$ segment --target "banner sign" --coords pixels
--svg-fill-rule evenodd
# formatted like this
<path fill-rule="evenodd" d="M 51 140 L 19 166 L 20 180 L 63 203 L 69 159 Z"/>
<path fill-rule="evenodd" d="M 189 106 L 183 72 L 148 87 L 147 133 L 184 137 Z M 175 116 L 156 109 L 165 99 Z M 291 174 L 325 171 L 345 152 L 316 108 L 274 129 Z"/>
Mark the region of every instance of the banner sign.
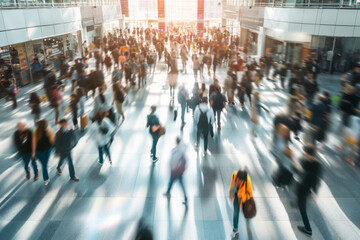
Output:
<path fill-rule="evenodd" d="M 204 0 L 198 0 L 198 5 L 197 22 L 197 34 L 198 36 L 202 36 L 204 32 Z"/>
<path fill-rule="evenodd" d="M 121 10 L 123 15 L 125 15 L 125 17 L 129 17 L 129 11 L 128 0 L 121 0 Z"/>
<path fill-rule="evenodd" d="M 165 0 L 158 0 L 158 22 L 159 20 L 158 24 L 159 30 L 160 33 L 164 33 L 165 31 Z"/>

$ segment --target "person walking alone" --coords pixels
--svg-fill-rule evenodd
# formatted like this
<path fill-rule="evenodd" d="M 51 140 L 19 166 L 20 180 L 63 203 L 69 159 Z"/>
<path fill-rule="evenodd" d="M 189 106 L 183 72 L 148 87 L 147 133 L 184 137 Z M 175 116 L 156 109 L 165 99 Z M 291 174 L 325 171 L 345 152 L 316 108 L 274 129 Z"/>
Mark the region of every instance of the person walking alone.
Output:
<path fill-rule="evenodd" d="M 151 106 L 151 111 L 149 115 L 147 117 L 147 122 L 146 127 L 149 128 L 149 132 L 151 135 L 153 140 L 152 144 L 151 153 L 150 155 L 152 159 L 153 163 L 155 163 L 159 160 L 158 159 L 156 156 L 156 146 L 160 136 L 159 134 L 161 125 L 160 124 L 159 120 L 155 113 L 156 111 L 156 106 Z"/>
<path fill-rule="evenodd" d="M 113 123 L 107 118 L 105 118 L 105 113 L 101 110 L 99 110 L 95 113 L 94 118 L 94 122 L 92 126 L 91 126 L 89 130 L 90 134 L 95 140 L 98 147 L 99 159 L 98 163 L 101 167 L 102 166 L 104 162 L 103 154 L 105 153 L 109 160 L 111 166 L 112 162 L 110 152 L 110 148 L 113 138 L 114 132 L 115 134 L 116 129 Z"/>
<path fill-rule="evenodd" d="M 229 189 L 229 196 L 231 200 L 232 198 L 234 210 L 233 219 L 233 227 L 232 238 L 234 238 L 238 235 L 239 231 L 238 232 L 239 213 L 243 206 L 243 204 L 253 196 L 252 186 L 250 177 L 246 170 L 239 170 L 233 173 Z"/>
<path fill-rule="evenodd" d="M 164 195 L 168 197 L 170 197 L 170 192 L 174 182 L 178 180 L 181 186 L 182 190 L 184 194 L 184 200 L 183 204 L 187 205 L 187 197 L 186 192 L 183 181 L 183 175 L 185 171 L 186 167 L 186 148 L 182 143 L 181 145 L 181 141 L 180 137 L 176 137 L 176 146 L 172 149 L 171 154 L 170 164 L 171 174 L 170 180 L 168 185 L 168 189 Z"/>
<path fill-rule="evenodd" d="M 32 131 L 27 128 L 26 126 L 26 122 L 25 121 L 22 121 L 18 122 L 18 127 L 15 133 L 14 134 L 14 138 L 16 146 L 18 151 L 21 155 L 23 161 L 27 179 L 30 179 L 31 175 L 30 176 L 29 166 L 30 160 L 32 165 L 34 173 L 34 178 L 35 182 L 39 178 L 37 165 L 35 159 L 31 157 L 32 149 Z"/>
<path fill-rule="evenodd" d="M 306 235 L 311 237 L 312 231 L 306 210 L 306 202 L 312 190 L 315 192 L 317 192 L 320 182 L 320 176 L 322 168 L 320 163 L 316 159 L 316 153 L 314 147 L 310 146 L 305 146 L 303 150 L 304 150 L 304 155 L 300 161 L 303 171 L 302 177 L 299 185 L 297 191 L 298 200 L 298 204 L 300 212 L 304 225 L 305 226 L 299 226 L 297 227 L 300 232 Z"/>
<path fill-rule="evenodd" d="M 80 181 L 78 180 L 80 179 L 75 176 L 75 172 L 72 158 L 71 153 L 72 149 L 75 147 L 76 143 L 76 131 L 72 129 L 68 130 L 68 120 L 64 118 L 59 121 L 60 126 L 61 126 L 59 130 L 56 134 L 55 141 L 55 149 L 56 155 L 60 157 L 59 162 L 57 166 L 57 171 L 59 175 L 63 172 L 62 171 L 61 166 L 62 166 L 65 159 L 69 160 L 68 161 L 68 166 L 70 175 L 70 179 L 76 182 Z"/>
<path fill-rule="evenodd" d="M 204 138 L 204 154 L 206 154 L 207 153 L 208 137 L 209 132 L 212 131 L 212 124 L 215 122 L 213 109 L 208 106 L 208 102 L 207 97 L 202 98 L 202 103 L 201 103 L 196 107 L 194 115 L 195 122 L 197 123 L 197 134 L 196 149 L 198 149 L 199 145 L 200 135 L 203 134 Z"/>
<path fill-rule="evenodd" d="M 48 185 L 50 181 L 47 167 L 52 148 L 55 141 L 55 138 L 52 130 L 48 127 L 48 122 L 44 119 L 42 119 L 37 122 L 37 126 L 33 132 L 32 135 L 32 160 L 33 158 L 34 160 L 36 156 L 40 161 L 42 166 L 42 170 L 44 182 L 45 185 Z"/>

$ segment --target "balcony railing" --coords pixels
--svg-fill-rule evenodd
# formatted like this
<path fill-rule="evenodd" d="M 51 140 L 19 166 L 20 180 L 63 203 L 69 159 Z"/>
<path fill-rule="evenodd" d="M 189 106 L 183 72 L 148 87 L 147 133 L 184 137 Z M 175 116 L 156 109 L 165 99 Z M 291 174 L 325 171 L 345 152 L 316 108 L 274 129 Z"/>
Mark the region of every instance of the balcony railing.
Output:
<path fill-rule="evenodd" d="M 237 6 L 250 7 L 272 7 L 295 8 L 360 8 L 360 0 L 337 0 L 333 1 L 329 0 L 322 0 L 324 1 L 318 0 L 240 0 L 237 4 Z"/>
<path fill-rule="evenodd" d="M 63 7 L 69 7 L 90 6 L 111 5 L 120 5 L 120 1 L 118 0 L 0 0 L 0 8 L 42 8 Z"/>

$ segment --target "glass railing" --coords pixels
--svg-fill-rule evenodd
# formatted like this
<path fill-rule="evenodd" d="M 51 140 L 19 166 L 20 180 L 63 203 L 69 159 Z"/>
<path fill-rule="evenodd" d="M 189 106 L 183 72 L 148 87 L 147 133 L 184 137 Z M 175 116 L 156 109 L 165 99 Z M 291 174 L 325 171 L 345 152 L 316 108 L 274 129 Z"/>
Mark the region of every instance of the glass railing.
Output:
<path fill-rule="evenodd" d="M 326 1 L 318 0 L 254 0 L 243 0 L 239 2 L 238 1 L 238 6 L 251 7 L 279 7 L 300 8 L 360 8 L 360 0 L 324 0 Z"/>
<path fill-rule="evenodd" d="M 37 8 L 66 7 L 87 6 L 113 5 L 120 5 L 120 0 L 0 0 L 0 8 Z"/>

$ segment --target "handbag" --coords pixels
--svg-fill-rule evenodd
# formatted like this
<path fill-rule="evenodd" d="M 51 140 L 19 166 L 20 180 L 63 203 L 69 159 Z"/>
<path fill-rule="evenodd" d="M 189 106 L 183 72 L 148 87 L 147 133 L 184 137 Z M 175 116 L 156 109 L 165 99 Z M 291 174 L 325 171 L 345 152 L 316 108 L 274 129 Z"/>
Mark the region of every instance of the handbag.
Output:
<path fill-rule="evenodd" d="M 255 217 L 256 213 L 256 205 L 253 197 L 251 197 L 251 198 L 245 201 L 243 205 L 243 210 L 244 216 L 247 220 L 248 219 Z M 247 182 L 246 180 L 245 190 L 246 192 L 247 186 Z"/>
<path fill-rule="evenodd" d="M 88 118 L 87 114 L 83 114 L 85 115 L 81 116 L 81 128 L 83 131 L 86 127 L 88 123 Z"/>
<path fill-rule="evenodd" d="M 160 137 L 166 133 L 164 132 L 166 132 L 164 127 L 160 125 L 159 132 L 159 137 Z"/>

